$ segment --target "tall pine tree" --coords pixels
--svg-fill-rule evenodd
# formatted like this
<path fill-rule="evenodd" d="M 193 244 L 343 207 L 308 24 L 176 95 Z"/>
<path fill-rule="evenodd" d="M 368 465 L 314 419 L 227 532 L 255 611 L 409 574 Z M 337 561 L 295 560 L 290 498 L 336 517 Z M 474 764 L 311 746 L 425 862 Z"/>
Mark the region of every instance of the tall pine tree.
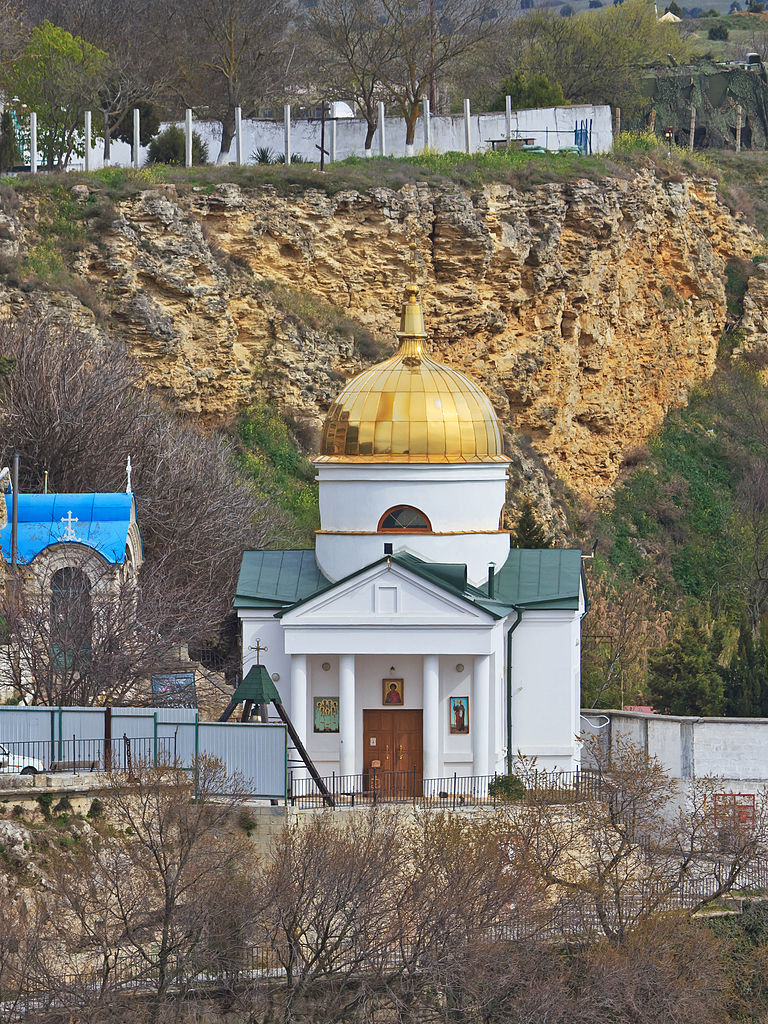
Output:
<path fill-rule="evenodd" d="M 734 717 L 760 717 L 768 715 L 768 637 L 763 629 L 756 641 L 746 617 L 742 622 L 736 649 L 724 674 L 725 714 Z"/>
<path fill-rule="evenodd" d="M 694 613 L 685 617 L 675 636 L 661 649 L 649 655 L 649 691 L 650 701 L 656 710 L 675 715 L 720 716 L 724 710 L 724 694 L 723 671 L 719 663 L 723 648 L 723 633 L 717 622 L 709 630 Z"/>
<path fill-rule="evenodd" d="M 532 502 L 526 498 L 521 504 L 519 517 L 516 525 L 511 534 L 511 546 L 517 548 L 538 549 L 552 547 L 552 540 L 546 533 L 536 516 Z"/>

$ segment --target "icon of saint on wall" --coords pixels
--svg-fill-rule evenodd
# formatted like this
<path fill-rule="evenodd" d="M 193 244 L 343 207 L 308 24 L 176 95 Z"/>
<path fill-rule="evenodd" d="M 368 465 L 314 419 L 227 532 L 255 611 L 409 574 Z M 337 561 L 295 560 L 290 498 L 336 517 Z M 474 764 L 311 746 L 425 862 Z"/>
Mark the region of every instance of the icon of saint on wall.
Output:
<path fill-rule="evenodd" d="M 383 686 L 382 703 L 386 706 L 402 706 L 404 703 L 404 683 L 403 679 L 390 679 L 383 679 Z"/>
<path fill-rule="evenodd" d="M 465 734 L 469 733 L 469 697 L 450 697 L 450 733 L 455 734 Z"/>

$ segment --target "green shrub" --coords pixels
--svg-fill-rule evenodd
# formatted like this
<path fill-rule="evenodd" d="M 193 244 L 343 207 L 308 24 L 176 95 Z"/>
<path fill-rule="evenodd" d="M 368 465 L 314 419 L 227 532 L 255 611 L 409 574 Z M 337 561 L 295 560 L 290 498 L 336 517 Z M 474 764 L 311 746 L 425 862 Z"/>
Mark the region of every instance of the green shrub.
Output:
<path fill-rule="evenodd" d="M 177 126 L 171 125 L 150 142 L 147 160 L 149 164 L 164 164 L 184 167 L 186 158 L 186 142 L 184 130 Z M 197 132 L 193 131 L 192 140 L 192 162 L 197 165 L 208 163 L 208 147 Z"/>
<path fill-rule="evenodd" d="M 493 798 L 499 800 L 522 800 L 526 794 L 526 788 L 522 780 L 514 775 L 508 774 L 506 775 L 496 776 L 489 785 L 489 795 Z"/>
<path fill-rule="evenodd" d="M 237 821 L 238 827 L 244 831 L 249 838 L 257 826 L 257 820 L 249 809 L 245 808 L 240 810 Z"/>
<path fill-rule="evenodd" d="M 60 813 L 65 812 L 72 812 L 73 808 L 71 803 L 68 797 L 65 794 L 58 802 L 53 809 L 55 811 Z"/>
<path fill-rule="evenodd" d="M 715 41 L 727 41 L 729 37 L 727 26 L 720 24 L 711 27 L 708 31 L 708 39 Z"/>
<path fill-rule="evenodd" d="M 54 797 L 52 793 L 45 793 L 37 797 L 36 801 L 39 807 L 43 817 L 47 821 L 51 821 L 51 809 Z"/>
<path fill-rule="evenodd" d="M 660 144 L 660 139 L 655 133 L 647 130 L 640 131 L 622 131 L 613 143 L 613 152 L 621 154 L 638 153 L 649 153 L 655 150 Z"/>
<path fill-rule="evenodd" d="M 92 800 L 92 801 L 86 817 L 93 819 L 96 819 L 102 817 L 104 813 L 104 806 L 102 801 L 97 797 Z"/>

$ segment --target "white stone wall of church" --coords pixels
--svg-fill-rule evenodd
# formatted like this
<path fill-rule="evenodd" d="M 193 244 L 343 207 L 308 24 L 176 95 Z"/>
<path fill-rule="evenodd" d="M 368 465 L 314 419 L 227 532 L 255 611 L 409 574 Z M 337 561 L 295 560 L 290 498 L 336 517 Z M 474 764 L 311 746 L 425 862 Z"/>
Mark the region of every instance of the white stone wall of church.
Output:
<path fill-rule="evenodd" d="M 576 683 L 578 679 L 578 649 L 574 643 L 574 623 L 578 629 L 579 613 L 571 611 L 525 611 L 513 637 L 512 706 L 512 735 L 513 755 L 535 756 L 539 769 L 572 771 L 579 764 L 580 748 L 577 736 L 574 702 L 578 702 Z"/>
<path fill-rule="evenodd" d="M 428 516 L 434 532 L 498 531 L 501 511 L 505 500 L 507 469 L 505 462 L 470 465 L 337 466 L 318 465 L 321 529 L 333 531 L 376 531 L 382 515 L 391 508 L 403 504 L 415 507 Z"/>

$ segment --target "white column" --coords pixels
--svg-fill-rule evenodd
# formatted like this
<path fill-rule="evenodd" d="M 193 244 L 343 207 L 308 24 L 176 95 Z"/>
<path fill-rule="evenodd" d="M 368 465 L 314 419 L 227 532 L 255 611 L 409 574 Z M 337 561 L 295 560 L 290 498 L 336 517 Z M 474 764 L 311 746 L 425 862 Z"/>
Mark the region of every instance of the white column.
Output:
<path fill-rule="evenodd" d="M 242 111 L 240 106 L 235 108 L 235 134 L 236 156 L 236 161 L 237 165 L 241 165 L 243 161 L 243 155 L 242 151 L 243 147 L 242 122 Z"/>
<path fill-rule="evenodd" d="M 468 98 L 464 100 L 464 118 L 465 140 L 465 152 L 469 155 L 471 152 L 471 141 L 470 118 L 471 114 L 470 107 L 470 101 Z"/>
<path fill-rule="evenodd" d="M 329 162 L 336 162 L 337 158 L 337 124 L 335 118 L 330 121 L 330 151 Z"/>
<path fill-rule="evenodd" d="M 473 774 L 478 775 L 488 775 L 490 770 L 489 763 L 490 692 L 490 656 L 486 655 L 474 657 L 473 686 L 473 700 L 474 708 L 471 712 L 470 727 L 472 737 L 473 757 Z"/>
<path fill-rule="evenodd" d="M 512 108 L 511 95 L 506 95 L 505 100 L 506 128 L 506 134 L 508 145 L 511 141 L 512 135 Z"/>
<path fill-rule="evenodd" d="M 30 167 L 31 173 L 36 174 L 38 169 L 37 134 L 37 114 L 31 111 L 30 118 Z"/>
<path fill-rule="evenodd" d="M 91 171 L 91 149 L 92 127 L 92 112 L 89 110 L 85 112 L 84 139 L 84 145 L 85 149 L 84 158 L 84 167 L 86 172 Z"/>
<path fill-rule="evenodd" d="M 133 133 L 132 137 L 133 141 L 133 168 L 139 169 L 140 153 L 140 112 L 138 108 L 133 108 Z"/>
<path fill-rule="evenodd" d="M 430 102 L 428 98 L 424 98 L 423 103 L 424 133 L 424 145 L 425 149 L 431 149 L 432 144 L 431 129 L 431 117 Z"/>
<path fill-rule="evenodd" d="M 423 661 L 423 777 L 427 779 L 436 779 L 439 775 L 439 659 L 437 655 L 425 655 Z"/>
<path fill-rule="evenodd" d="M 384 102 L 379 100 L 378 107 L 378 120 L 379 142 L 379 155 L 382 157 L 386 156 L 385 123 Z"/>
<path fill-rule="evenodd" d="M 340 750 L 340 775 L 351 775 L 355 773 L 355 733 L 356 729 L 355 720 L 355 655 L 341 655 L 339 665 L 339 728 Z"/>
<path fill-rule="evenodd" d="M 290 714 L 291 720 L 302 743 L 306 746 L 307 740 L 307 721 L 308 689 L 307 656 L 303 654 L 293 654 L 291 659 L 290 708 Z"/>
<path fill-rule="evenodd" d="M 285 164 L 290 166 L 291 160 L 291 111 L 290 104 L 284 104 L 284 146 Z"/>
<path fill-rule="evenodd" d="M 185 115 L 185 166 L 191 169 L 193 160 L 192 139 L 193 130 L 192 125 L 192 110 L 188 108 Z"/>

